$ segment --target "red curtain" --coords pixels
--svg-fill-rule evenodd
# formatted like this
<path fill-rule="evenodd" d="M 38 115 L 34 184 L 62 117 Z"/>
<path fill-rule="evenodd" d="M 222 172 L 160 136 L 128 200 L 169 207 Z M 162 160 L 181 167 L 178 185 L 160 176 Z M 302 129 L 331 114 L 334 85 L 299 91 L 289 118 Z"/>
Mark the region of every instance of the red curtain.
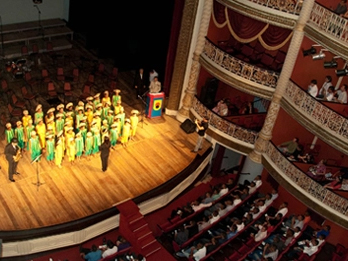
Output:
<path fill-rule="evenodd" d="M 216 1 L 214 1 L 213 15 L 214 21 L 218 27 L 222 27 L 226 24 L 228 26 L 232 36 L 240 42 L 246 43 L 251 42 L 258 38 L 259 40 L 266 49 L 277 49 L 282 47 L 291 37 L 292 31 L 288 29 L 283 28 L 268 24 L 243 15 L 231 9 L 230 9 Z"/>
<path fill-rule="evenodd" d="M 228 13 L 229 23 L 233 31 L 239 38 L 244 39 L 248 39 L 257 37 L 260 32 L 268 25 L 264 23 L 257 21 L 253 19 L 240 14 L 230 9 L 228 9 Z"/>

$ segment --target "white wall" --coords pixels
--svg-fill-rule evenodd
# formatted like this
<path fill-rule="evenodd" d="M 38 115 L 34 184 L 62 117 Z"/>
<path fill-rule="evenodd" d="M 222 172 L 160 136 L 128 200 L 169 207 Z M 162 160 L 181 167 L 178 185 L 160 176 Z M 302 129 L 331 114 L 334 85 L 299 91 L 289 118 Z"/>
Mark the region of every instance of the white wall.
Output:
<path fill-rule="evenodd" d="M 18 23 L 30 21 L 38 21 L 39 17 L 39 13 L 32 0 L 0 0 L 0 14 L 3 25 L 8 24 Z M 43 0 L 42 4 L 37 5 L 41 12 L 40 19 L 43 20 L 45 19 L 60 18 L 68 21 L 69 7 L 70 0 Z"/>

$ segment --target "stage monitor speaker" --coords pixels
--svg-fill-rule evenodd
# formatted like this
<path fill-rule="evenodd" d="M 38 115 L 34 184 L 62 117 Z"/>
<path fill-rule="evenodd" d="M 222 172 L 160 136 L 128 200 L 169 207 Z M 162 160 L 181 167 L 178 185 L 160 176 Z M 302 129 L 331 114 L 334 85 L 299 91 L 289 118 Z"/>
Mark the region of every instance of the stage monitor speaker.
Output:
<path fill-rule="evenodd" d="M 186 119 L 180 126 L 185 132 L 189 134 L 189 133 L 193 133 L 194 132 L 196 128 L 196 124 L 189 119 Z"/>

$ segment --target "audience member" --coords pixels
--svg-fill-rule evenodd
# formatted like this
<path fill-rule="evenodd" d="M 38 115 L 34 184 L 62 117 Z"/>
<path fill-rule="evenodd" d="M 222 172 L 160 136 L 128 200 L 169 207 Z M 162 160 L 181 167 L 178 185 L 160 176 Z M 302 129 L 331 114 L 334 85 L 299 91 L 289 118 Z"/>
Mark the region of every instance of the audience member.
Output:
<path fill-rule="evenodd" d="M 248 103 L 244 103 L 239 110 L 238 113 L 242 115 L 251 114 L 253 113 L 253 107 L 252 102 L 246 102 Z"/>
<path fill-rule="evenodd" d="M 344 84 L 337 90 L 336 91 L 334 95 L 334 99 L 333 100 L 342 104 L 347 104 L 347 90 L 348 86 L 345 84 Z"/>
<path fill-rule="evenodd" d="M 174 232 L 174 241 L 179 245 L 181 245 L 186 242 L 189 238 L 189 230 L 184 227 L 185 226 L 181 226 L 176 230 Z"/>
<path fill-rule="evenodd" d="M 228 100 L 226 99 L 221 99 L 217 104 L 212 110 L 219 115 L 225 117 L 223 116 L 228 116 L 229 110 L 228 105 L 229 107 Z"/>
<path fill-rule="evenodd" d="M 278 149 L 284 154 L 287 156 L 289 156 L 293 154 L 297 148 L 298 146 L 299 139 L 296 137 L 291 140 L 280 144 L 279 146 L 278 144 Z"/>
<path fill-rule="evenodd" d="M 325 92 L 323 99 L 326 101 L 334 101 L 334 98 L 335 90 L 333 86 L 330 86 L 327 91 L 328 92 Z"/>
<path fill-rule="evenodd" d="M 195 246 L 193 246 L 186 249 L 180 252 L 178 252 L 175 254 L 179 257 L 193 258 L 195 260 L 199 260 L 206 256 L 207 250 L 206 246 L 200 242 Z"/>
<path fill-rule="evenodd" d="M 320 98 L 322 98 L 320 99 L 324 98 L 324 97 L 327 92 L 329 87 L 332 86 L 332 77 L 329 75 L 325 77 L 325 80 L 322 86 L 319 91 L 317 96 L 315 97 Z"/>
<path fill-rule="evenodd" d="M 336 13 L 338 15 L 343 16 L 347 11 L 347 6 L 346 4 L 347 0 L 341 0 L 338 4 L 335 9 L 331 8 L 335 14 Z"/>
<path fill-rule="evenodd" d="M 118 236 L 117 240 L 116 241 L 116 246 L 118 247 L 118 251 L 120 251 L 130 247 L 131 246 L 130 242 L 126 240 L 123 236 Z"/>
<path fill-rule="evenodd" d="M 318 81 L 314 79 L 312 80 L 311 81 L 308 87 L 307 92 L 313 97 L 317 97 L 318 91 L 317 82 Z"/>
<path fill-rule="evenodd" d="M 321 160 L 320 160 L 318 164 L 315 165 L 310 167 L 307 173 L 308 176 L 316 180 L 322 180 L 324 177 L 326 173 L 326 167 L 325 162 L 327 162 L 323 159 Z"/>
<path fill-rule="evenodd" d="M 161 81 L 160 83 L 157 76 L 155 76 L 153 80 L 150 82 L 149 91 L 151 93 L 159 93 L 161 90 Z"/>
<path fill-rule="evenodd" d="M 117 252 L 118 251 L 118 247 L 115 245 L 114 244 L 111 240 L 107 240 L 106 245 L 106 249 L 102 249 L 102 257 L 104 258 L 113 254 Z"/>
<path fill-rule="evenodd" d="M 86 252 L 80 250 L 80 256 L 84 259 L 88 261 L 97 261 L 102 258 L 102 251 L 94 244 L 93 244 L 91 249 L 88 253 L 84 253 Z"/>

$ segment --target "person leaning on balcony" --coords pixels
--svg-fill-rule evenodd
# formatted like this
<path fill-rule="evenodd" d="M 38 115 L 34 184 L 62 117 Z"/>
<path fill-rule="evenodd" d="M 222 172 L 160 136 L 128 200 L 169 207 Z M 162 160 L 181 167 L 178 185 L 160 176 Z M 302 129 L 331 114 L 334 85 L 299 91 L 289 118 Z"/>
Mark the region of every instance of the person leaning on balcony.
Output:
<path fill-rule="evenodd" d="M 316 97 L 317 98 L 322 99 L 320 98 L 324 98 L 325 93 L 327 93 L 329 87 L 332 86 L 332 77 L 329 75 L 328 74 L 325 78 L 325 80 Z"/>
<path fill-rule="evenodd" d="M 344 84 L 337 90 L 336 91 L 334 95 L 334 99 L 333 100 L 340 103 L 345 104 L 347 104 L 347 92 L 348 86 L 345 84 Z"/>
<path fill-rule="evenodd" d="M 316 97 L 318 93 L 317 80 L 313 79 L 313 81 L 312 79 L 308 87 L 307 91 L 312 97 Z"/>
<path fill-rule="evenodd" d="M 279 145 L 278 144 L 278 149 L 284 154 L 288 156 L 292 155 L 294 153 L 298 146 L 299 139 L 296 137 L 289 141 L 283 143 Z"/>
<path fill-rule="evenodd" d="M 338 4 L 334 10 L 331 6 L 331 8 L 335 14 L 336 13 L 338 15 L 343 16 L 347 11 L 347 6 L 346 4 L 347 0 L 341 0 Z"/>

